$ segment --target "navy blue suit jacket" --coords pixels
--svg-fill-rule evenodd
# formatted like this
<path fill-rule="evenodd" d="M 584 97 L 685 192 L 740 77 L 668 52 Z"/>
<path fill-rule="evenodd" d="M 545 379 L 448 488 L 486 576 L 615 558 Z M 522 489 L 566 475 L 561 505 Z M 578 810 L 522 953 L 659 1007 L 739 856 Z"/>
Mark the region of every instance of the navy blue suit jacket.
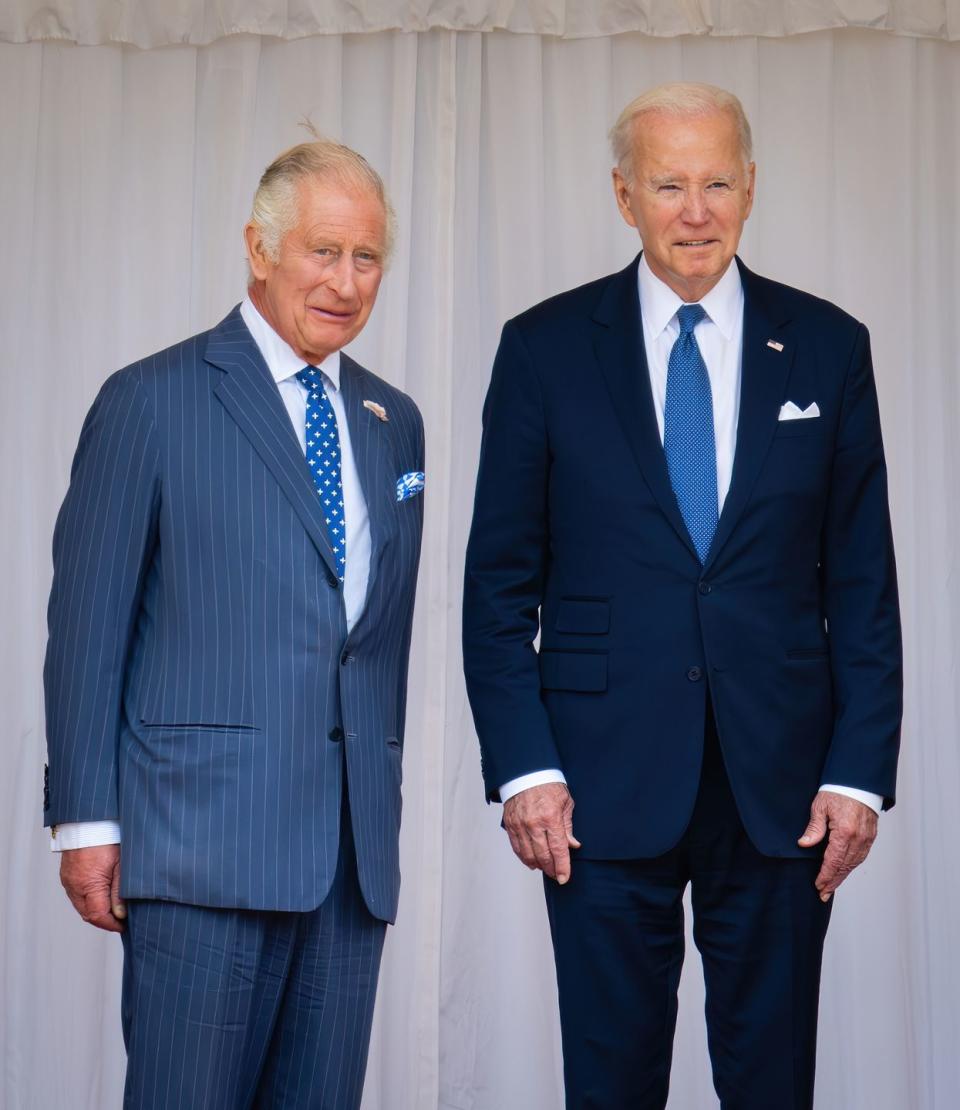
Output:
<path fill-rule="evenodd" d="M 806 854 L 796 844 L 821 781 L 877 792 L 893 805 L 902 698 L 900 629 L 883 451 L 867 329 L 824 300 L 756 276 L 740 264 L 745 300 L 740 413 L 732 482 L 708 559 L 701 567 L 671 489 L 656 420 L 642 337 L 635 261 L 623 271 L 551 299 L 510 320 L 504 330 L 485 407 L 482 449 L 465 578 L 464 661 L 489 798 L 513 777 L 548 766 L 563 769 L 576 804 L 574 827 L 587 858 L 642 858 L 662 853 L 677 843 L 689 819 L 698 787 L 707 696 L 711 697 L 731 783 L 747 833 L 761 852 L 778 857 Z M 820 418 L 780 422 L 779 409 L 787 401 L 819 405 Z"/>
<path fill-rule="evenodd" d="M 49 769 L 47 824 L 118 818 L 122 829 L 122 893 L 129 898 L 156 898 L 203 905 L 280 910 L 310 910 L 322 902 L 335 875 L 344 753 L 361 888 L 372 914 L 392 921 L 399 893 L 398 836 L 406 677 L 422 523 L 422 496 L 397 502 L 395 481 L 406 472 L 423 470 L 423 431 L 419 411 L 407 396 L 342 355 L 341 382 L 351 441 L 370 518 L 372 551 L 366 605 L 348 637 L 334 558 L 313 481 L 282 399 L 237 308 L 217 327 L 118 372 L 107 380 L 85 421 L 56 531 L 45 678 Z M 390 419 L 384 423 L 362 405 L 366 399 L 384 406 Z"/>

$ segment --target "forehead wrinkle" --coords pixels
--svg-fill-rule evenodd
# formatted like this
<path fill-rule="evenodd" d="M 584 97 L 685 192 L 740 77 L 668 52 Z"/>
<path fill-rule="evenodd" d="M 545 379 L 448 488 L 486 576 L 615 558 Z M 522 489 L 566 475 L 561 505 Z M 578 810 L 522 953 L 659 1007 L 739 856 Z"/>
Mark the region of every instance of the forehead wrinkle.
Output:
<path fill-rule="evenodd" d="M 355 224 L 348 219 L 326 218 L 304 228 L 302 233 L 305 241 L 330 243 L 341 247 L 349 243 L 355 246 L 371 247 L 382 251 L 385 234 L 385 228 L 372 225 Z"/>

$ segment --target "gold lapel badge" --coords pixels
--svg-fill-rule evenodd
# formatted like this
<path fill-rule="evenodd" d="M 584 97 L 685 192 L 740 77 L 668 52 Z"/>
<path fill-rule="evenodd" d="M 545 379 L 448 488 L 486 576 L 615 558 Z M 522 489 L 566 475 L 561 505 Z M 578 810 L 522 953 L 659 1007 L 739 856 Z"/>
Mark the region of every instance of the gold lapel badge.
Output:
<path fill-rule="evenodd" d="M 783 344 L 777 341 L 771 339 L 768 340 L 766 345 L 774 350 L 778 352 L 782 352 L 784 348 Z"/>

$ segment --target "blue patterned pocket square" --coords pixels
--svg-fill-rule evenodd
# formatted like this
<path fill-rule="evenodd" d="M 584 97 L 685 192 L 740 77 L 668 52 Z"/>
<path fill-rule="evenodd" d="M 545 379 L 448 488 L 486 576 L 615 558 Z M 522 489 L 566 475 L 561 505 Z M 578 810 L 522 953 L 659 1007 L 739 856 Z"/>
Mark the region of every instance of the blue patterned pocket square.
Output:
<path fill-rule="evenodd" d="M 404 474 L 397 480 L 396 487 L 397 501 L 399 502 L 410 498 L 419 494 L 423 491 L 425 478 L 424 472 L 419 472 L 415 471 Z"/>

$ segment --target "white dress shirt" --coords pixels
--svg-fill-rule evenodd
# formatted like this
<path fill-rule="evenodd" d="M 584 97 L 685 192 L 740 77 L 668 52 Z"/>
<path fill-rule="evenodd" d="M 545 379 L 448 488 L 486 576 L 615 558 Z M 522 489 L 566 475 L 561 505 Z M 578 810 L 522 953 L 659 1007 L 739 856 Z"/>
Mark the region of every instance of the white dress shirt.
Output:
<path fill-rule="evenodd" d="M 336 417 L 341 453 L 341 473 L 346 531 L 346 559 L 343 594 L 347 631 L 351 630 L 365 602 L 369 573 L 371 546 L 369 515 L 356 467 L 340 384 L 340 351 L 335 351 L 317 366 L 323 376 L 324 387 Z M 307 389 L 295 376 L 306 365 L 265 320 L 247 295 L 240 306 L 241 316 L 256 343 L 277 386 L 304 454 L 306 450 L 305 424 Z M 51 838 L 51 850 L 56 851 L 118 843 L 122 840 L 118 822 L 110 820 L 61 824 L 56 827 Z"/>
<path fill-rule="evenodd" d="M 736 446 L 740 400 L 744 297 L 738 267 L 732 262 L 719 281 L 699 302 L 707 315 L 694 328 L 695 337 L 708 372 L 712 396 L 717 463 L 718 511 L 722 511 L 730 487 Z M 685 302 L 654 274 L 642 255 L 638 269 L 638 291 L 646 359 L 661 443 L 664 436 L 664 414 L 669 356 L 679 334 L 678 310 Z M 511 779 L 499 789 L 502 802 L 523 790 L 546 783 L 567 781 L 560 770 L 550 768 Z M 883 797 L 856 788 L 825 784 L 820 788 L 851 797 L 881 812 Z"/>

